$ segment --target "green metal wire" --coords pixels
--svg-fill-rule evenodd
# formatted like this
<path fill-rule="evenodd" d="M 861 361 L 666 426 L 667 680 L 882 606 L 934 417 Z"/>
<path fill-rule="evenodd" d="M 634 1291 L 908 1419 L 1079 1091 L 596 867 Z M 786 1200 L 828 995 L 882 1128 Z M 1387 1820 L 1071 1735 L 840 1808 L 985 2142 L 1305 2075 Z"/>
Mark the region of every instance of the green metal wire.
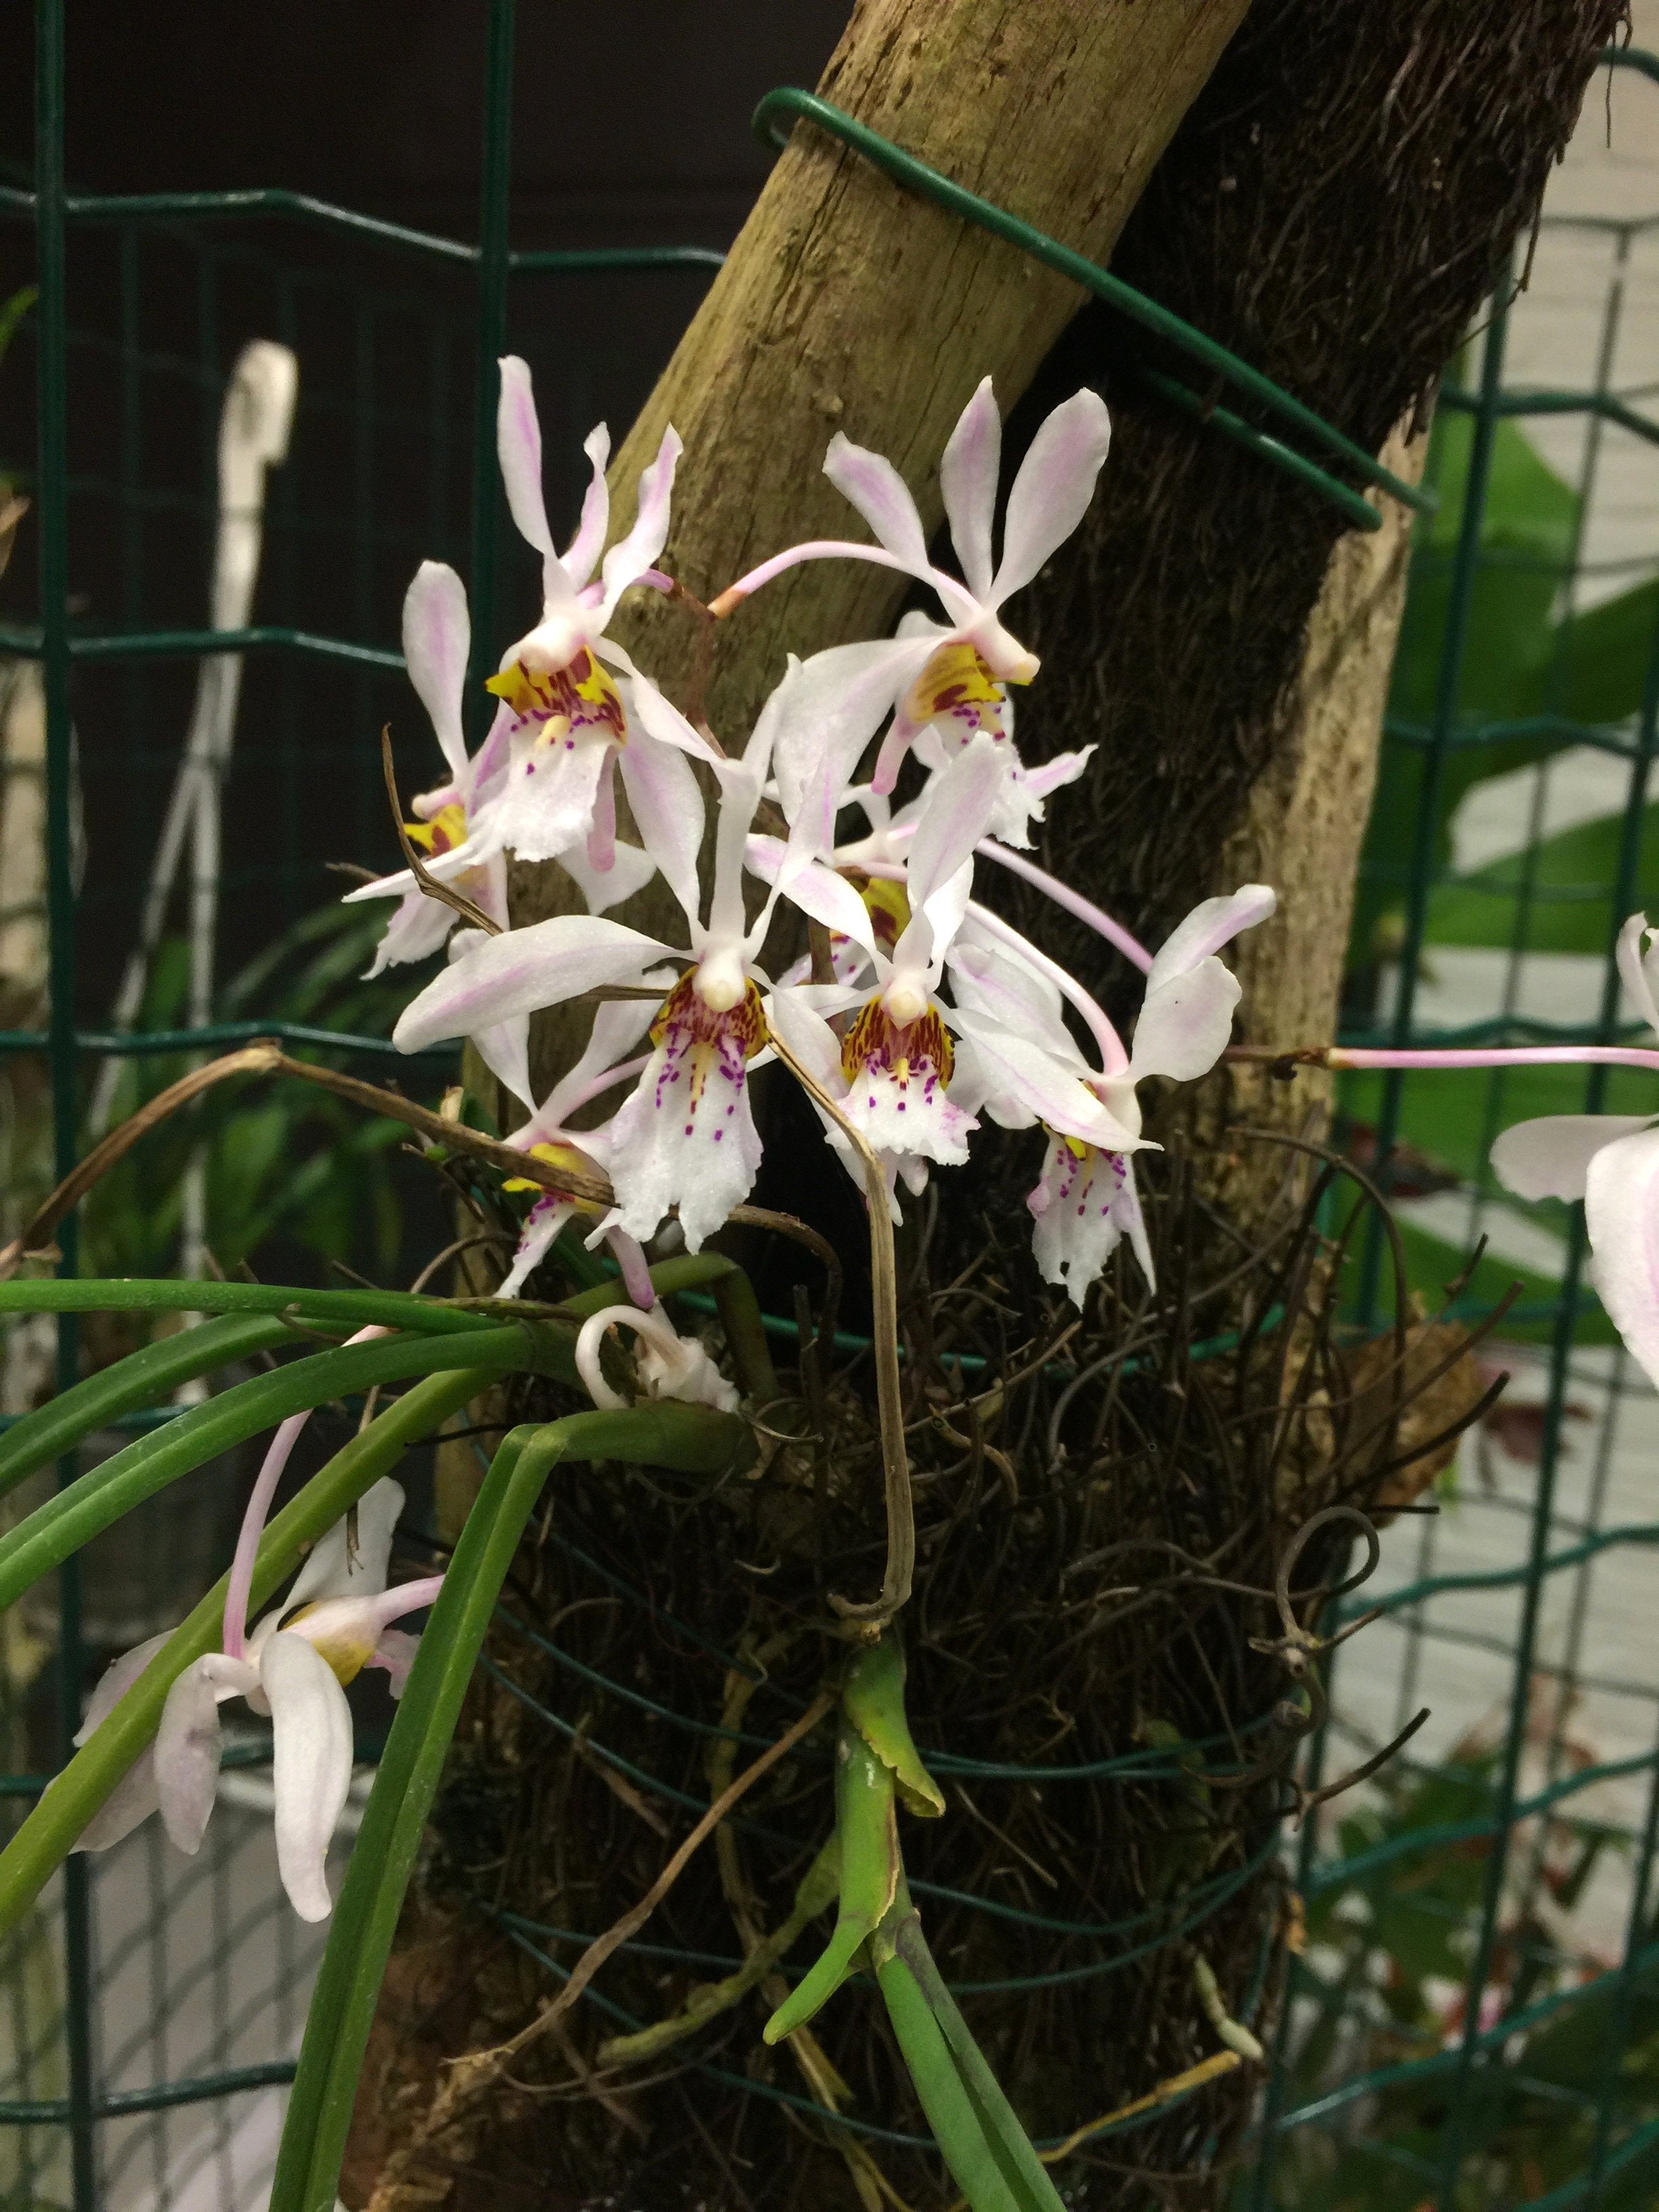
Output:
<path fill-rule="evenodd" d="M 767 94 L 754 111 L 753 128 L 762 141 L 781 148 L 788 143 L 787 122 L 807 121 L 841 141 L 892 178 L 1073 280 L 1159 338 L 1170 344 L 1351 467 L 1361 478 L 1420 514 L 1435 510 L 1434 493 L 1403 481 L 1310 409 L 1220 344 L 1102 267 L 957 183 L 824 100 L 796 88 L 781 88 Z M 1382 518 L 1350 489 L 1279 442 L 1229 414 L 1218 427 L 1321 493 L 1359 527 L 1376 530 Z M 1206 421 L 1217 419 L 1211 402 L 1159 373 L 1155 387 Z"/>

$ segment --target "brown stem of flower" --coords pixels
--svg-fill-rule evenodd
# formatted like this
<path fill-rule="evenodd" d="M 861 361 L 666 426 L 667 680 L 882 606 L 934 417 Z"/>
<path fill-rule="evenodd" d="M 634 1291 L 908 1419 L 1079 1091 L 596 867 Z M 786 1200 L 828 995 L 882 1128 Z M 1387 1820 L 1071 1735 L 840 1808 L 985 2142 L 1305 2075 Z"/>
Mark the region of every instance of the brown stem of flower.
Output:
<path fill-rule="evenodd" d="M 707 700 L 713 669 L 716 620 L 715 614 L 676 578 L 667 596 L 670 601 L 684 606 L 701 623 L 699 642 L 687 684 L 684 711 L 687 720 L 720 751 L 724 751 L 707 720 Z"/>
<path fill-rule="evenodd" d="M 479 929 L 490 935 L 501 933 L 502 926 L 462 893 L 434 879 L 409 835 L 395 777 L 389 724 L 382 726 L 381 744 L 383 771 L 394 823 L 404 857 L 422 893 L 443 903 Z"/>
<path fill-rule="evenodd" d="M 910 1597 L 915 1554 L 914 1510 L 906 1447 L 899 1358 L 896 1259 L 886 1177 L 875 1152 L 832 1097 L 799 1063 L 774 1031 L 770 1041 L 778 1056 L 811 1097 L 847 1136 L 863 1167 L 871 1237 L 874 1349 L 887 1523 L 887 1559 L 881 1590 L 875 1601 L 860 1605 L 832 1594 L 829 1603 L 844 1620 L 879 1626 L 891 1619 Z"/>
<path fill-rule="evenodd" d="M 1287 1075 L 1298 1066 L 1328 1067 L 1340 1064 L 1333 1057 L 1339 1048 L 1330 1046 L 1281 1048 L 1240 1044 L 1226 1047 L 1222 1058 L 1231 1062 L 1263 1064 L 1276 1069 L 1282 1068 Z"/>

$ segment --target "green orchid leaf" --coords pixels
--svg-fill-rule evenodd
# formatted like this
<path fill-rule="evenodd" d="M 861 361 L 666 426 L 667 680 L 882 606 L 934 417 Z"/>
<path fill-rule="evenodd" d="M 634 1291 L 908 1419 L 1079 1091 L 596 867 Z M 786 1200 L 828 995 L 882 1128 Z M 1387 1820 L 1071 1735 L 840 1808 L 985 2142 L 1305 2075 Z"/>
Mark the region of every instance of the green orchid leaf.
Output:
<path fill-rule="evenodd" d="M 0 1857 L 0 1935 L 15 1926 L 155 1732 L 168 1689 L 191 1662 L 220 1646 L 228 1576 L 209 1591 L 105 1720 L 47 1788 Z M 258 1551 L 250 1600 L 256 1607 L 270 1599 L 307 1549 L 400 1459 L 406 1448 L 436 1431 L 449 1417 L 497 1378 L 494 1366 L 447 1371 L 416 1383 L 342 1449 L 270 1522 Z"/>
<path fill-rule="evenodd" d="M 131 1443 L 59 1492 L 0 1539 L 0 1609 L 134 1507 L 196 1468 L 289 1417 L 349 1393 L 447 1368 L 488 1368 L 493 1372 L 540 1364 L 542 1332 L 520 1325 L 456 1334 L 396 1336 L 312 1355 L 242 1382 Z"/>
<path fill-rule="evenodd" d="M 861 1648 L 852 1662 L 842 1693 L 843 1711 L 872 1751 L 892 1771 L 901 1802 L 912 1814 L 924 1817 L 941 1816 L 945 1809 L 944 1796 L 923 1764 L 909 1732 L 903 1697 L 905 1668 L 899 1643 L 890 1627 L 877 1644 Z"/>
<path fill-rule="evenodd" d="M 908 1963 L 894 1951 L 877 1967 L 878 1984 L 906 2065 L 945 2163 L 972 2212 L 1030 2212 L 1036 2200 L 1019 2191 L 1017 2176 L 998 2154 L 998 2147 L 963 2080 L 951 2048 Z"/>
<path fill-rule="evenodd" d="M 380 1765 L 334 1917 L 310 2010 L 270 2199 L 270 2212 L 332 2212 L 361 2067 L 401 1905 L 468 1683 L 518 1542 L 553 1468 L 575 1460 L 609 1459 L 711 1474 L 724 1473 L 753 1443 L 738 1419 L 693 1405 L 661 1401 L 621 1411 L 579 1413 L 544 1426 L 515 1429 L 503 1440 L 467 1520 L 416 1659 Z"/>
<path fill-rule="evenodd" d="M 763 2026 L 763 2040 L 772 2045 L 805 2025 L 848 1977 L 861 1949 L 890 1909 L 898 1892 L 902 1874 L 896 1826 L 894 1773 L 855 1728 L 844 1722 L 837 1745 L 836 1802 L 840 1865 L 839 1911 L 827 1948 Z"/>
<path fill-rule="evenodd" d="M 87 1436 L 135 1410 L 161 1405 L 184 1383 L 236 1364 L 291 1339 L 291 1330 L 275 1316 L 231 1315 L 201 1324 L 145 1346 L 100 1372 L 86 1378 L 15 1422 L 0 1438 L 0 1495 L 40 1468 L 52 1463 Z"/>

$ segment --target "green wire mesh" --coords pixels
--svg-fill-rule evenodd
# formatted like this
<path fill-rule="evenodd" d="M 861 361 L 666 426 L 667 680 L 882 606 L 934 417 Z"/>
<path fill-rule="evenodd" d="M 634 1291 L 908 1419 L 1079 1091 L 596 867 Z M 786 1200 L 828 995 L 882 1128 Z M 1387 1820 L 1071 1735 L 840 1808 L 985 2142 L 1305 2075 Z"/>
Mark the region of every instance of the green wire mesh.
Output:
<path fill-rule="evenodd" d="M 42 292 L 5 369 L 9 395 L 38 395 L 40 600 L 14 568 L 0 649 L 40 665 L 49 742 L 42 761 L 3 773 L 46 779 L 45 989 L 0 1016 L 13 1121 L 31 1094 L 46 1118 L 46 1170 L 76 1155 L 87 1082 L 108 1052 L 155 1064 L 261 1034 L 373 1060 L 388 1049 L 380 1009 L 310 962 L 302 988 L 248 965 L 281 929 L 306 929 L 337 894 L 328 860 L 395 860 L 371 734 L 414 729 L 394 641 L 401 589 L 419 556 L 447 557 L 467 574 L 481 648 L 534 592 L 533 565 L 504 528 L 494 483 L 491 365 L 508 337 L 537 367 L 556 504 L 576 505 L 569 462 L 592 420 L 632 415 L 720 256 L 696 247 L 519 254 L 507 244 L 512 0 L 491 0 L 478 241 L 438 238 L 281 191 L 76 198 L 64 179 L 62 0 L 40 0 L 34 189 L 0 187 L 0 216 L 36 228 Z M 1309 1928 L 1237 2202 L 1243 2208 L 1645 2204 L 1659 2197 L 1659 1936 L 1651 1889 L 1659 1684 L 1606 1631 L 1607 1576 L 1644 1571 L 1659 1534 L 1632 1474 L 1653 1417 L 1593 1298 L 1577 1225 L 1495 1197 L 1482 1164 L 1495 1128 L 1528 1111 L 1646 1108 L 1637 1078 L 1356 1079 L 1343 1099 L 1352 1152 L 1406 1146 L 1393 1173 L 1417 1288 L 1435 1305 L 1483 1227 L 1499 1232 L 1459 1297 L 1476 1314 L 1519 1272 L 1526 1293 L 1506 1322 L 1524 1416 L 1468 1454 L 1444 1514 L 1387 1539 L 1383 1617 L 1338 1683 L 1332 1771 L 1388 1735 L 1424 1696 L 1449 1708 L 1450 1730 L 1298 1839 L 1293 1869 Z M 762 103 L 758 131 L 804 122 L 1085 285 L 1187 357 L 1194 384 L 1160 375 L 1158 390 L 1369 529 L 1366 484 L 1405 496 L 1421 520 L 1358 929 L 1350 1040 L 1615 1036 L 1622 1018 L 1605 956 L 1622 915 L 1659 890 L 1645 788 L 1659 707 L 1659 544 L 1601 562 L 1594 520 L 1624 454 L 1659 441 L 1624 319 L 1654 226 L 1581 216 L 1572 236 L 1601 241 L 1596 349 L 1571 385 L 1534 389 L 1513 368 L 1517 313 L 1501 299 L 1443 394 L 1425 488 L 1415 492 L 1204 335 L 808 94 L 785 89 Z M 252 1733 L 228 1763 L 224 1803 L 199 1859 L 181 1862 L 151 1824 L 93 1869 L 74 1860 L 0 1962 L 0 2203 L 69 2208 L 260 2204 L 319 1942 L 285 1912 L 270 1866 L 264 1743 Z M 247 655 L 222 871 L 225 987 L 210 1025 L 187 1028 L 152 1006 L 141 1036 L 112 1035 L 109 1011 L 204 653 Z M 228 1555 L 232 1468 L 204 1483 L 190 1557 L 155 1526 L 142 1574 L 91 1555 L 41 1607 L 0 1623 L 0 1808 L 26 1805 L 59 1759 L 91 1662 L 147 1630 L 130 1606 L 200 1589 Z M 294 347 L 302 381 L 290 461 L 271 475 L 257 623 L 228 635 L 204 627 L 219 406 L 237 346 L 256 334 Z M 1449 825 L 1499 775 L 1531 780 L 1516 849 L 1469 864 Z M 7 1342 L 4 1407 L 80 1356 L 70 1318 Z M 1052 1922 L 1095 1946 L 1080 1972 L 1105 1975 L 1170 1937 L 1169 1928 Z M 1592 756 L 1619 784 L 1602 811 L 1557 830 L 1549 796 Z M 1589 960 L 1595 976 L 1576 1010 L 1531 1003 L 1538 957 Z M 502 1931 L 555 1978 L 584 1934 L 501 1917 Z M 1491 957 L 1492 1005 L 1458 1007 L 1434 978 L 1472 947 Z M 629 343 L 608 341 L 619 286 L 632 287 Z M 568 1734 L 572 1715 L 538 1701 L 526 1723 Z M 1524 422 L 1558 465 L 1529 480 Z M 1254 2018 L 1270 1968 L 1268 1942 L 1240 2012 Z M 1189 1899 L 1194 1928 L 1243 1876 Z M 1134 1750 L 1107 1766 L 1145 1775 L 1159 1754 Z M 713 2080 L 789 2099 L 708 2063 Z"/>

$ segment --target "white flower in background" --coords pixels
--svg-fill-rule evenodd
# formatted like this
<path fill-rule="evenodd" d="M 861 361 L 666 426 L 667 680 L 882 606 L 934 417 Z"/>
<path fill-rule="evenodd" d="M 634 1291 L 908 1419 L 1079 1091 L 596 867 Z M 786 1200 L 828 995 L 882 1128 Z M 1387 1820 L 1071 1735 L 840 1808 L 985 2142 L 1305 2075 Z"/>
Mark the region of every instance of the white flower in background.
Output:
<path fill-rule="evenodd" d="M 1653 1116 L 1608 1115 L 1546 1115 L 1516 1124 L 1499 1135 L 1490 1153 L 1493 1170 L 1504 1187 L 1522 1199 L 1583 1200 L 1596 1291 L 1629 1351 L 1659 1388 L 1659 1130 Z M 1616 957 L 1622 980 L 1651 1030 L 1659 1036 L 1659 952 L 1644 913 L 1631 916 L 1620 933 Z"/>
<path fill-rule="evenodd" d="M 596 1406 L 605 1410 L 624 1410 L 629 1402 L 606 1382 L 600 1365 L 601 1344 L 611 1328 L 627 1328 L 635 1335 L 635 1371 L 647 1399 L 672 1399 L 708 1406 L 722 1411 L 736 1411 L 740 1402 L 739 1392 L 720 1372 L 697 1340 L 680 1337 L 659 1308 L 647 1312 L 620 1304 L 602 1310 L 587 1319 L 580 1332 L 575 1350 L 576 1367 Z"/>
<path fill-rule="evenodd" d="M 325 1918 L 332 1909 L 324 1871 L 327 1848 L 348 1793 L 353 1761 L 353 1727 L 343 1686 L 367 1666 L 385 1668 L 399 1696 L 419 1640 L 391 1626 L 399 1618 L 434 1603 L 441 1576 L 386 1589 L 392 1532 L 404 1501 L 401 1486 L 387 1477 L 359 1501 L 355 1552 L 343 1519 L 319 1539 L 288 1595 L 243 1638 L 228 1620 L 226 1644 L 241 1647 L 205 1655 L 182 1673 L 168 1692 L 155 1744 L 133 1767 L 80 1839 L 79 1849 L 107 1849 L 158 1808 L 170 1839 L 188 1854 L 198 1849 L 213 1808 L 222 1748 L 217 1705 L 236 1695 L 271 1720 L 276 1838 L 280 1877 L 296 1911 L 310 1922 Z M 168 1638 L 163 1634 L 115 1660 L 94 1689 L 76 1743 L 82 1742 L 112 1711 Z"/>
<path fill-rule="evenodd" d="M 503 655 L 500 672 L 487 686 L 504 702 L 486 752 L 505 738 L 509 754 L 499 791 L 491 801 L 490 834 L 525 860 L 555 859 L 584 842 L 591 869 L 607 875 L 615 863 L 613 771 L 629 737 L 628 709 L 611 671 L 632 673 L 632 663 L 605 631 L 624 592 L 635 584 L 667 585 L 653 567 L 666 539 L 674 471 L 682 446 L 672 426 L 641 480 L 635 526 L 600 558 L 610 520 L 605 469 L 609 455 L 609 433 L 600 425 L 585 443 L 593 471 L 576 534 L 562 557 L 555 552 L 543 498 L 541 440 L 528 367 L 510 356 L 501 361 L 497 448 L 508 503 L 519 532 L 542 556 L 544 605 L 540 622 Z"/>
<path fill-rule="evenodd" d="M 824 471 L 870 524 L 878 544 L 819 539 L 787 550 L 739 579 L 713 603 L 725 615 L 771 578 L 809 558 L 854 557 L 899 570 L 930 586 L 951 620 L 943 625 L 917 613 L 905 617 L 894 640 L 831 647 L 805 662 L 797 720 L 779 732 L 779 776 L 787 809 L 818 746 L 831 746 L 844 784 L 865 745 L 890 711 L 893 716 L 873 773 L 876 793 L 891 792 L 906 751 L 930 732 L 923 757 L 936 766 L 983 733 L 1001 747 L 1009 768 L 991 831 L 1016 846 L 1029 843 L 1027 823 L 1041 813 L 1041 797 L 1013 754 L 1008 686 L 1030 683 L 1040 662 L 1000 622 L 1003 603 L 1031 580 L 1083 518 L 1109 447 L 1109 416 L 1098 394 L 1083 389 L 1053 411 L 1039 428 L 1011 488 L 1005 512 L 1001 559 L 994 561 L 993 535 L 1001 440 L 1000 417 L 987 377 L 963 410 L 940 462 L 945 505 L 965 584 L 932 565 L 916 503 L 890 461 L 836 434 L 825 455 Z"/>
<path fill-rule="evenodd" d="M 1106 1064 L 1093 1071 L 1062 1018 L 1060 991 L 1054 979 L 971 921 L 951 956 L 951 977 L 964 1031 L 976 1047 L 979 1085 L 992 1116 L 1012 1127 L 1039 1118 L 1048 1125 L 1048 1145 L 1041 1176 L 1027 1202 L 1035 1218 L 1034 1249 L 1042 1273 L 1079 1301 L 1126 1234 L 1149 1282 L 1154 1279 L 1152 1256 L 1128 1151 L 1060 1127 L 1010 1084 L 998 1049 L 1002 1036 L 1021 1036 L 1076 1073 L 1131 1137 L 1139 1139 L 1143 1119 L 1136 1086 L 1151 1075 L 1194 1081 L 1213 1067 L 1229 1040 L 1241 987 L 1216 955 L 1222 945 L 1273 913 L 1276 896 L 1267 886 L 1246 885 L 1230 896 L 1206 900 L 1182 921 L 1154 957 L 1130 1051 L 1126 1054 L 1108 1027 L 1096 1031 Z"/>

